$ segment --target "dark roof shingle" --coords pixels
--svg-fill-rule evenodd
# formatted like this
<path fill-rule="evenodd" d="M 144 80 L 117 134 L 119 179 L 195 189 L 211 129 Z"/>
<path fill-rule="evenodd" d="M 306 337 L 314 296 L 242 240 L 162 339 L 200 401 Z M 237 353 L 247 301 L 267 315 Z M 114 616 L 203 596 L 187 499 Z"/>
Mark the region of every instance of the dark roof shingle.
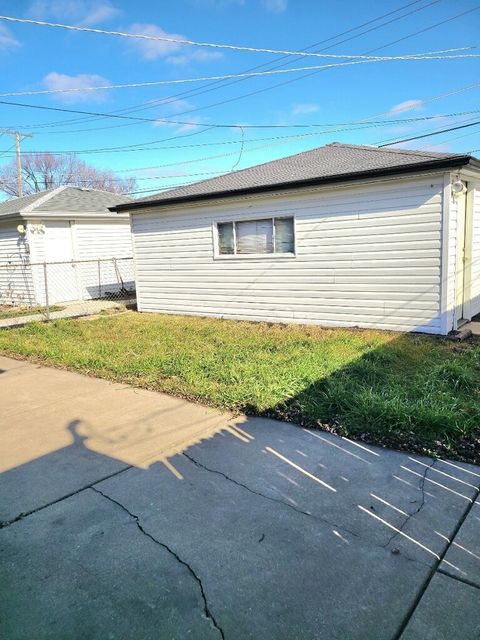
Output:
<path fill-rule="evenodd" d="M 391 172 L 407 167 L 443 161 L 464 159 L 468 162 L 469 157 L 464 154 L 442 153 L 372 147 L 368 146 L 332 143 L 325 146 L 240 170 L 177 188 L 172 189 L 137 200 L 125 208 L 135 208 L 135 204 L 151 202 L 160 204 L 164 201 L 187 198 L 194 200 L 196 196 L 200 198 L 221 194 L 286 184 L 318 179 L 326 181 L 335 177 L 346 177 L 355 174 L 384 171 Z"/>
<path fill-rule="evenodd" d="M 87 213 L 103 213 L 111 215 L 110 208 L 120 204 L 131 202 L 132 198 L 119 194 L 99 190 L 68 186 L 63 186 L 22 197 L 0 202 L 0 217 L 10 214 L 24 214 L 32 212 Z"/>

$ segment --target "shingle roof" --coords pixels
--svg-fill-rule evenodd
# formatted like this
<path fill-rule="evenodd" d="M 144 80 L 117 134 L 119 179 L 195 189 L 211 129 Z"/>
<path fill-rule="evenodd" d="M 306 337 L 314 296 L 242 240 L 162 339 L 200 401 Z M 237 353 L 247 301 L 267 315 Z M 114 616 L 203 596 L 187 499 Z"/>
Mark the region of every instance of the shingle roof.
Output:
<path fill-rule="evenodd" d="M 130 197 L 119 194 L 93 189 L 86 189 L 78 187 L 63 186 L 30 195 L 6 201 L 0 203 L 0 217 L 10 214 L 24 214 L 36 212 L 65 213 L 103 213 L 111 215 L 109 207 L 133 201 Z"/>
<path fill-rule="evenodd" d="M 32 194 L 21 198 L 15 198 L 1 202 L 0 203 L 0 215 L 3 215 L 13 213 L 18 213 L 25 208 L 29 207 L 35 203 L 39 199 L 47 193 L 53 191 L 53 189 L 48 191 L 37 193 Z"/>
<path fill-rule="evenodd" d="M 134 209 L 136 204 L 149 202 L 161 204 L 165 201 L 201 198 L 227 193 L 232 194 L 239 191 L 258 190 L 265 188 L 315 180 L 327 182 L 329 179 L 346 177 L 354 174 L 383 173 L 393 173 L 409 167 L 413 168 L 452 160 L 457 165 L 463 157 L 465 165 L 471 157 L 462 154 L 439 153 L 399 149 L 389 149 L 358 145 L 332 143 L 325 146 L 205 180 L 186 186 L 176 188 L 140 199 L 120 209 Z"/>

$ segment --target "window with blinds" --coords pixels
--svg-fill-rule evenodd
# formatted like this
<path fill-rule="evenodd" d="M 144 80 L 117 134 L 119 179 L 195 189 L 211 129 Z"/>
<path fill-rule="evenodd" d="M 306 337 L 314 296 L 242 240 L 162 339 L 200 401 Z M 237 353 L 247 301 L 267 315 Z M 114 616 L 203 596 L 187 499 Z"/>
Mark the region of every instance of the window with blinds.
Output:
<path fill-rule="evenodd" d="M 217 223 L 218 245 L 218 254 L 223 255 L 276 254 L 293 254 L 295 250 L 294 231 L 294 217 L 283 217 L 281 218 L 271 218 L 252 220 Z"/>

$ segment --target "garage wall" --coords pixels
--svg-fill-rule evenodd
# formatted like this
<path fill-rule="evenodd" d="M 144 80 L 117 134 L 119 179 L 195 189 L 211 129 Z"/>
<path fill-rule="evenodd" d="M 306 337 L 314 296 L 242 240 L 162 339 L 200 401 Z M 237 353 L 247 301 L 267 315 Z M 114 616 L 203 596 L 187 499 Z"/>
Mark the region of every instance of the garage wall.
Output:
<path fill-rule="evenodd" d="M 440 266 L 443 175 L 433 177 L 387 181 L 363 186 L 337 187 L 286 196 L 254 197 L 180 208 L 142 210 L 133 213 L 132 224 L 136 262 L 137 295 L 140 311 L 203 315 L 239 319 L 321 324 L 327 326 L 355 326 L 440 333 Z M 213 227 L 215 222 L 287 214 L 295 215 L 296 256 L 291 258 L 214 258 Z"/>
<path fill-rule="evenodd" d="M 30 221 L 30 226 L 38 231 L 30 233 L 30 239 L 32 262 L 49 263 L 47 270 L 50 302 L 63 302 L 88 299 L 115 293 L 123 287 L 134 290 L 134 280 L 133 257 L 130 224 L 128 219 L 103 221 L 71 220 L 56 220 Z M 37 299 L 45 303 L 43 265 L 32 267 L 37 294 Z M 117 258 L 118 262 L 114 264 L 111 258 Z M 49 264 L 54 262 L 64 262 L 64 264 Z"/>
<path fill-rule="evenodd" d="M 76 221 L 72 226 L 76 260 L 83 261 L 102 259 L 100 265 L 96 262 L 80 262 L 78 267 L 79 275 L 79 283 L 82 299 L 96 298 L 102 295 L 116 293 L 123 286 L 129 290 L 134 290 L 134 279 L 133 254 L 130 224 L 129 219 L 120 221 L 98 222 Z M 114 263 L 110 258 L 119 259 Z M 131 258 L 123 261 L 122 258 Z"/>
<path fill-rule="evenodd" d="M 34 300 L 33 284 L 25 236 L 18 233 L 16 226 L 22 222 L 19 218 L 0 225 L 0 304 L 32 304 Z"/>

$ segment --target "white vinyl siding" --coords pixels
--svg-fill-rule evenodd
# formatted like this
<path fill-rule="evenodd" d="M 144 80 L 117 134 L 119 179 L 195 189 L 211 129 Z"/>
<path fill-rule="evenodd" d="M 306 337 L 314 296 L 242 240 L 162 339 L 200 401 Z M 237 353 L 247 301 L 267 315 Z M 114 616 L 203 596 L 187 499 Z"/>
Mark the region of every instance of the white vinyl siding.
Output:
<path fill-rule="evenodd" d="M 121 221 L 97 222 L 76 221 L 72 226 L 74 240 L 75 260 L 82 261 L 77 267 L 82 299 L 94 298 L 105 294 L 119 291 L 123 286 L 129 290 L 134 290 L 134 269 L 132 260 L 121 260 L 121 258 L 131 258 L 133 254 L 129 219 Z M 111 260 L 97 262 L 101 259 L 117 258 L 116 264 Z"/>
<path fill-rule="evenodd" d="M 440 333 L 440 266 L 443 175 L 424 178 L 396 180 L 361 186 L 341 186 L 294 195 L 275 195 L 173 208 L 161 208 L 135 212 L 132 217 L 139 310 L 143 311 L 214 316 L 237 319 L 321 324 L 327 326 L 356 326 Z M 296 256 L 286 256 L 281 260 L 267 256 L 215 261 L 212 232 L 217 221 L 260 219 L 294 214 Z"/>
<path fill-rule="evenodd" d="M 74 230 L 76 249 L 76 258 L 77 260 L 117 257 L 132 257 L 132 245 L 130 229 L 130 224 L 128 220 L 114 221 L 107 222 L 92 222 L 76 221 L 74 224 Z"/>
<path fill-rule="evenodd" d="M 0 225 L 0 270 L 0 304 L 33 304 L 34 298 L 33 283 L 26 243 L 25 236 L 19 233 L 15 227 L 23 221 L 19 218 Z"/>
<path fill-rule="evenodd" d="M 472 246 L 472 257 L 471 280 L 471 315 L 473 316 L 480 313 L 480 182 L 476 182 L 473 201 Z"/>

